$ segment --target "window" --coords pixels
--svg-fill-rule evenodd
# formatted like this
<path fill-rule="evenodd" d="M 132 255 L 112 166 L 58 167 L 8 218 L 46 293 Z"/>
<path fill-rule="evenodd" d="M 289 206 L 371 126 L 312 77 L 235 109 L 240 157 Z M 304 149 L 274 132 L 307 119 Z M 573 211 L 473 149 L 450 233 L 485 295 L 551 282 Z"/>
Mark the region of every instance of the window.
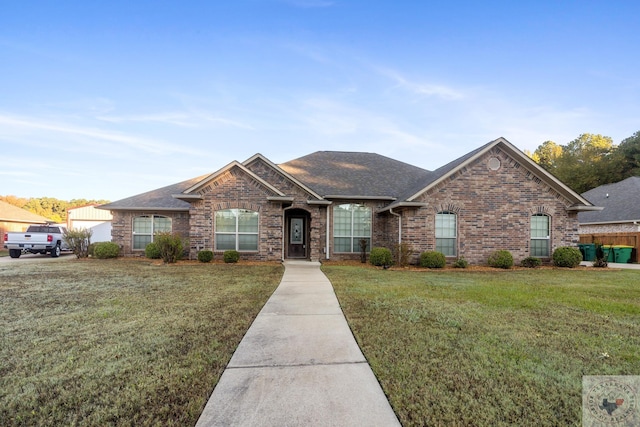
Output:
<path fill-rule="evenodd" d="M 456 256 L 457 252 L 457 233 L 456 214 L 448 211 L 436 213 L 435 223 L 436 251 L 443 253 L 446 256 Z"/>
<path fill-rule="evenodd" d="M 549 257 L 550 225 L 549 216 L 544 214 L 536 214 L 531 217 L 531 256 L 536 257 Z"/>
<path fill-rule="evenodd" d="M 133 250 L 144 250 L 148 244 L 152 242 L 154 234 L 162 232 L 172 232 L 172 225 L 171 218 L 162 216 L 150 215 L 148 216 L 141 216 L 133 218 Z"/>
<path fill-rule="evenodd" d="M 334 252 L 361 252 L 359 241 L 363 239 L 367 241 L 366 250 L 370 250 L 371 238 L 371 209 L 365 206 L 356 204 L 343 204 L 334 207 Z"/>
<path fill-rule="evenodd" d="M 216 212 L 215 217 L 215 250 L 258 251 L 258 212 L 242 209 L 229 209 Z"/>

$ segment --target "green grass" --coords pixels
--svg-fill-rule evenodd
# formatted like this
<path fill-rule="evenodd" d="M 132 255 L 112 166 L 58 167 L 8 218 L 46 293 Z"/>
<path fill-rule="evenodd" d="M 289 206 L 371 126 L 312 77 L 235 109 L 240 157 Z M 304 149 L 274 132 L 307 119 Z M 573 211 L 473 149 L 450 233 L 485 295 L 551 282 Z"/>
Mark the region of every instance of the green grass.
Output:
<path fill-rule="evenodd" d="M 262 265 L 181 264 L 166 266 L 135 260 L 70 260 L 56 263 L 0 263 L 0 422 L 3 426 L 118 425 L 194 425 L 229 359 L 252 321 L 280 281 L 283 270 L 280 265 Z"/>
<path fill-rule="evenodd" d="M 480 272 L 476 271 L 396 271 L 350 266 L 324 266 L 323 270 L 332 282 L 351 328 L 403 426 L 443 425 L 462 426 L 552 426 L 581 425 L 582 375 L 640 375 L 640 270 L 547 269 Z"/>

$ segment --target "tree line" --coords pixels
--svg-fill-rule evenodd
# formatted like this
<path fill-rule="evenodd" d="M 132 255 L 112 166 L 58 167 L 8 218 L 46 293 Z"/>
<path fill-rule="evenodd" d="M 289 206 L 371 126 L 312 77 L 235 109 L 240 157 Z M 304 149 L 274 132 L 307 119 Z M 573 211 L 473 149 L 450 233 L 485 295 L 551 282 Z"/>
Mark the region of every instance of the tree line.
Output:
<path fill-rule="evenodd" d="M 44 197 L 38 198 L 22 198 L 12 195 L 0 196 L 0 200 L 28 211 L 44 217 L 56 223 L 62 223 L 66 222 L 67 216 L 67 209 L 95 204 L 104 204 L 110 202 L 106 200 L 73 199 L 69 201 L 60 200 L 55 198 Z"/>
<path fill-rule="evenodd" d="M 631 136 L 625 139 L 618 145 L 614 144 L 612 138 L 598 134 L 585 133 L 565 145 L 560 145 L 552 141 L 545 141 L 532 153 L 526 153 L 537 163 L 578 193 L 583 193 L 593 188 L 606 184 L 618 182 L 632 176 L 640 176 L 640 130 Z"/>

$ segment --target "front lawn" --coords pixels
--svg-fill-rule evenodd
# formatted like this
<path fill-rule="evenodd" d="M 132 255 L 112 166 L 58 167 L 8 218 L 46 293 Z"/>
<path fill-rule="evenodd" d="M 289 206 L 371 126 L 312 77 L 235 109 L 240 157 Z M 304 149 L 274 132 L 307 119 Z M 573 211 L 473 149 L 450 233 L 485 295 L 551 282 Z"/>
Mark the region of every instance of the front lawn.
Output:
<path fill-rule="evenodd" d="M 227 363 L 250 324 L 280 281 L 283 271 L 280 265 L 181 264 L 164 266 L 138 260 L 69 260 L 55 263 L 0 263 L 0 422 L 3 426 L 120 425 L 135 426 L 162 425 L 194 425 Z"/>
<path fill-rule="evenodd" d="M 599 269 L 555 269 L 475 271 L 385 270 L 356 266 L 324 266 L 323 270 L 333 284 L 344 312 L 357 340 L 403 425 L 509 426 L 514 425 L 550 426 L 581 425 L 582 375 L 640 375 L 640 271 Z"/>

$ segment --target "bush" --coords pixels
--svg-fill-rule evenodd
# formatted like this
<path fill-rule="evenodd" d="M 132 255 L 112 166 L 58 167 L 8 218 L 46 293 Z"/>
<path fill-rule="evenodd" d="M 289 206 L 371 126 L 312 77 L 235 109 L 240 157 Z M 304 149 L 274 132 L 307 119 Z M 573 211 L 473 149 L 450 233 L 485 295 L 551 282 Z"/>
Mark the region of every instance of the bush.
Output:
<path fill-rule="evenodd" d="M 488 265 L 495 268 L 510 269 L 513 265 L 513 257 L 511 253 L 507 250 L 498 250 L 491 254 L 488 259 Z"/>
<path fill-rule="evenodd" d="M 468 262 L 462 257 L 461 257 L 457 259 L 453 265 L 456 268 L 463 268 L 463 269 L 468 267 Z"/>
<path fill-rule="evenodd" d="M 63 238 L 66 243 L 71 250 L 76 256 L 78 258 L 84 258 L 88 257 L 89 253 L 90 239 L 92 235 L 92 230 L 88 229 L 72 229 L 70 230 L 65 230 L 63 233 Z"/>
<path fill-rule="evenodd" d="M 579 249 L 575 247 L 560 247 L 555 249 L 552 255 L 553 264 L 558 267 L 564 267 L 573 268 L 578 266 L 582 261 L 582 255 Z"/>
<path fill-rule="evenodd" d="M 371 249 L 369 258 L 371 264 L 375 266 L 388 266 L 393 263 L 391 250 L 383 247 L 375 247 Z"/>
<path fill-rule="evenodd" d="M 93 257 L 95 255 L 94 252 L 95 247 L 96 243 L 90 243 L 88 247 L 88 256 Z"/>
<path fill-rule="evenodd" d="M 601 244 L 596 244 L 596 256 L 594 261 L 593 262 L 593 266 L 596 267 L 601 268 L 605 268 L 608 266 L 608 262 L 607 257 L 606 258 Z"/>
<path fill-rule="evenodd" d="M 223 259 L 225 263 L 237 263 L 239 260 L 240 255 L 238 251 L 234 250 L 228 250 L 223 253 Z"/>
<path fill-rule="evenodd" d="M 533 268 L 539 267 L 542 263 L 542 262 L 539 258 L 533 257 L 527 257 L 521 261 L 521 265 L 522 267 Z"/>
<path fill-rule="evenodd" d="M 158 246 L 155 242 L 150 242 L 145 248 L 145 257 L 151 259 L 158 259 L 161 257 L 160 250 Z"/>
<path fill-rule="evenodd" d="M 155 236 L 155 241 L 160 253 L 160 257 L 164 263 L 174 263 L 182 258 L 185 245 L 181 236 L 173 233 L 166 232 L 164 233 L 157 233 Z"/>
<path fill-rule="evenodd" d="M 203 250 L 198 252 L 197 257 L 198 261 L 205 263 L 211 262 L 213 260 L 214 254 L 211 250 Z"/>
<path fill-rule="evenodd" d="M 420 254 L 420 266 L 428 268 L 444 268 L 446 264 L 446 260 L 445 255 L 440 252 L 434 251 L 427 251 Z"/>
<path fill-rule="evenodd" d="M 401 267 L 407 267 L 409 264 L 412 256 L 414 252 L 413 248 L 408 244 L 403 242 L 403 243 L 395 245 L 394 250 L 394 256 L 395 264 Z"/>
<path fill-rule="evenodd" d="M 116 258 L 119 256 L 120 249 L 119 245 L 113 242 L 99 242 L 95 244 L 93 250 L 94 256 L 99 259 Z"/>

